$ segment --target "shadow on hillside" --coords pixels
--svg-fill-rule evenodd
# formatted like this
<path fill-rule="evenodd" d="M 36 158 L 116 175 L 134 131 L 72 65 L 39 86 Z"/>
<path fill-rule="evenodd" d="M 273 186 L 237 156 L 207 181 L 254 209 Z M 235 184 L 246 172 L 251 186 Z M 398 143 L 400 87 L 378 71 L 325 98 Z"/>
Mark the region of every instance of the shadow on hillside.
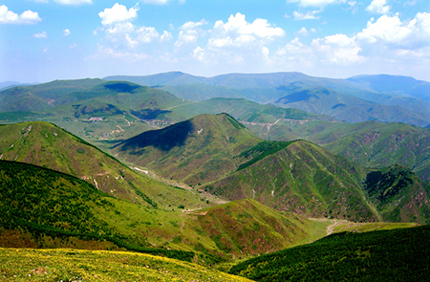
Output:
<path fill-rule="evenodd" d="M 120 147 L 122 151 L 130 151 L 131 154 L 134 151 L 139 151 L 147 147 L 152 146 L 158 149 L 165 151 L 169 151 L 173 148 L 183 146 L 189 135 L 193 130 L 193 124 L 189 121 L 184 121 L 162 129 L 149 131 L 143 133 L 127 140 L 113 147 Z"/>

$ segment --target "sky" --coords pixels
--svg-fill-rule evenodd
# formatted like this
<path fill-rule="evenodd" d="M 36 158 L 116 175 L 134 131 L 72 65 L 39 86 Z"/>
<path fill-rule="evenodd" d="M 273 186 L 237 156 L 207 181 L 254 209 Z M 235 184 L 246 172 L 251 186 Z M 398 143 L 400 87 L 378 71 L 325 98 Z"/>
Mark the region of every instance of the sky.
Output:
<path fill-rule="evenodd" d="M 420 0 L 253 0 L 102 0 L 0 0 L 0 81 L 15 81 L 24 83 L 45 82 L 57 79 L 101 78 L 112 75 L 146 75 L 174 71 L 180 71 L 194 75 L 209 77 L 222 74 L 238 73 L 300 72 L 313 76 L 336 78 L 345 78 L 362 74 L 386 74 L 410 76 L 430 82 L 430 0 Z"/>

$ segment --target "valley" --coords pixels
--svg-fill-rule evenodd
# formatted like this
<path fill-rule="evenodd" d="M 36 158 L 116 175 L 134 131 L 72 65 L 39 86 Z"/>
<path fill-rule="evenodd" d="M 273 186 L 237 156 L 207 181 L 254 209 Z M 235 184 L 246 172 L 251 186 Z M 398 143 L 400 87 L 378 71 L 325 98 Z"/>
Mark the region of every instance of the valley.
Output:
<path fill-rule="evenodd" d="M 281 281 L 289 279 L 335 280 L 356 263 L 357 276 L 344 276 L 352 280 L 358 277 L 405 277 L 413 267 L 409 261 L 398 267 L 400 255 L 426 257 L 430 216 L 430 132 L 427 126 L 430 122 L 429 98 L 426 93 L 427 83 L 404 77 L 364 76 L 340 80 L 312 77 L 300 73 L 234 74 L 205 78 L 176 72 L 144 77 L 117 76 L 100 79 L 59 80 L 42 84 L 5 87 L 0 93 L 0 255 L 3 278 L 15 280 L 31 275 L 38 281 L 45 279 L 111 280 L 140 278 L 161 281 L 203 279 L 218 281 Z M 393 268 L 377 271 L 372 267 L 384 251 L 392 257 Z M 338 265 L 322 276 L 314 269 L 323 269 L 327 264 Z M 34 262 L 27 268 L 21 268 L 19 261 L 28 258 Z M 311 259 L 316 251 L 325 253 L 317 261 Z M 278 260 L 283 262 L 283 267 L 273 273 Z M 108 276 L 104 270 L 109 262 L 112 275 Z M 302 261 L 291 262 L 300 253 Z M 352 243 L 353 250 L 342 249 Z M 391 248 L 389 244 L 399 244 L 400 248 Z M 425 273 L 430 270 L 418 264 Z M 413 239 L 399 240 L 397 236 Z M 128 268 L 127 276 L 121 269 Z M 383 87 L 389 81 L 391 86 Z"/>

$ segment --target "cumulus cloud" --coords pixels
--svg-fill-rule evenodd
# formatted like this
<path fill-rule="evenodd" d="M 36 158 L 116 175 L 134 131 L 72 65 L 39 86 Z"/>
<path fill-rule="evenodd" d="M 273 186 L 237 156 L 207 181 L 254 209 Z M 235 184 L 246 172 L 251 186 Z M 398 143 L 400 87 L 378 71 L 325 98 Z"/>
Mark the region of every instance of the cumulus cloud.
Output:
<path fill-rule="evenodd" d="M 316 30 L 313 28 L 308 31 L 305 27 L 302 27 L 298 32 L 297 30 L 297 34 L 298 34 L 302 36 L 308 36 L 310 32 L 315 33 L 316 33 Z"/>
<path fill-rule="evenodd" d="M 55 0 L 55 2 L 60 4 L 67 5 L 75 5 L 88 4 L 92 4 L 92 0 Z"/>
<path fill-rule="evenodd" d="M 115 48 L 119 49 L 136 48 L 141 44 L 150 43 L 160 38 L 160 35 L 154 27 L 138 26 L 134 25 L 132 21 L 137 18 L 137 13 L 139 10 L 138 4 L 128 10 L 126 6 L 117 3 L 111 8 L 107 8 L 103 11 L 99 13 L 103 27 L 93 32 L 97 34 L 101 32 L 105 32 L 105 38 L 114 44 Z"/>
<path fill-rule="evenodd" d="M 362 49 L 356 41 L 355 37 L 351 38 L 344 34 L 337 34 L 318 39 L 314 39 L 311 44 L 322 56 L 321 57 L 323 62 L 328 62 L 338 64 L 345 64 L 358 63 L 364 61 L 364 57 L 358 54 Z"/>
<path fill-rule="evenodd" d="M 251 23 L 247 22 L 243 14 L 238 13 L 235 15 L 231 15 L 226 23 L 219 21 L 216 22 L 212 31 L 212 36 L 209 40 L 208 45 L 213 48 L 236 47 L 242 47 L 242 46 L 254 43 L 263 43 L 267 41 L 271 41 L 275 38 L 284 36 L 285 32 L 282 28 L 274 27 L 265 19 L 258 18 Z"/>
<path fill-rule="evenodd" d="M 98 60 L 103 59 L 118 59 L 132 62 L 144 60 L 149 58 L 150 56 L 144 53 L 135 53 L 124 51 L 119 51 L 114 49 L 110 47 L 103 46 L 99 46 L 97 51 L 96 54 L 91 56 L 90 59 Z"/>
<path fill-rule="evenodd" d="M 199 37 L 204 35 L 206 32 L 201 28 L 202 26 L 207 24 L 206 19 L 205 21 L 204 19 L 199 22 L 195 22 L 189 21 L 182 25 L 179 29 L 180 30 L 177 41 L 175 43 L 175 47 L 178 48 L 185 44 L 196 43 Z"/>
<path fill-rule="evenodd" d="M 318 19 L 321 17 L 317 15 L 322 11 L 320 10 L 315 10 L 313 11 L 309 11 L 304 14 L 305 13 L 299 13 L 301 12 L 294 11 L 293 14 L 295 20 L 305 20 Z"/>
<path fill-rule="evenodd" d="M 357 38 L 367 43 L 375 43 L 390 44 L 395 46 L 399 46 L 403 48 L 419 48 L 430 44 L 430 13 L 418 13 L 413 20 L 401 22 L 398 13 L 393 16 L 383 15 L 375 22 L 369 21 L 366 28 L 364 28 L 361 32 L 357 34 Z"/>
<path fill-rule="evenodd" d="M 107 25 L 112 24 L 118 22 L 124 22 L 132 20 L 136 18 L 137 16 L 137 12 L 139 9 L 138 5 L 129 9 L 129 10 L 123 5 L 117 3 L 111 8 L 107 8 L 103 11 L 99 13 L 99 16 L 102 20 L 102 25 Z"/>
<path fill-rule="evenodd" d="M 63 32 L 63 36 L 65 37 L 71 34 L 70 30 L 68 29 L 64 29 Z"/>
<path fill-rule="evenodd" d="M 171 33 L 167 31 L 164 31 L 162 35 L 160 37 L 160 42 L 169 42 L 171 41 L 173 37 Z"/>
<path fill-rule="evenodd" d="M 43 32 L 34 34 L 33 35 L 34 38 L 43 38 L 43 39 L 47 38 L 47 34 L 44 30 Z"/>
<path fill-rule="evenodd" d="M 387 4 L 387 0 L 373 0 L 370 4 L 366 9 L 367 12 L 378 14 L 386 14 L 390 11 L 391 7 L 388 5 Z"/>
<path fill-rule="evenodd" d="M 287 0 L 287 3 L 299 3 L 300 6 L 309 7 L 307 6 L 319 7 L 323 7 L 328 5 L 331 4 L 345 3 L 347 1 L 345 0 Z"/>
<path fill-rule="evenodd" d="M 0 24 L 36 24 L 36 23 L 41 21 L 41 20 L 37 12 L 34 12 L 30 10 L 25 11 L 19 15 L 9 10 L 7 6 L 1 4 L 0 9 Z"/>

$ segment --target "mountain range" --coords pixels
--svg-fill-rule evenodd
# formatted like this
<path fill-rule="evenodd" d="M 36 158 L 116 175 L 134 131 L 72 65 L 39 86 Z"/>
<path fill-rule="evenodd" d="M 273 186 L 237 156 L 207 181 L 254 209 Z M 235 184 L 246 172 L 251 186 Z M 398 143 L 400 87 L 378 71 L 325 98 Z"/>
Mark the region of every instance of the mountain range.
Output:
<path fill-rule="evenodd" d="M 275 281 L 285 279 L 333 279 L 343 277 L 376 280 L 388 277 L 411 277 L 414 266 L 401 259 L 404 254 L 411 258 L 422 255 L 428 244 L 428 226 L 422 226 L 430 223 L 430 151 L 429 142 L 430 106 L 429 83 L 408 77 L 383 75 L 366 75 L 343 79 L 317 78 L 298 73 L 230 74 L 208 78 L 174 72 L 147 76 L 118 76 L 101 79 L 59 80 L 41 84 L 14 86 L 12 82 L 0 84 L 0 177 L 0 248 L 73 248 L 66 253 L 58 252 L 52 259 L 65 261 L 69 255 L 93 261 L 93 267 L 79 265 L 66 272 L 78 279 L 101 267 L 100 258 L 113 262 L 117 250 L 153 254 L 157 262 L 149 262 L 149 256 L 142 255 L 148 269 L 158 266 L 158 272 L 179 277 L 236 279 L 214 270 L 204 276 L 190 273 L 195 265 L 209 266 L 260 281 Z M 12 256 L 8 249 L 0 249 L 0 256 L 10 267 L 2 272 L 6 279 L 18 275 L 21 256 L 34 257 L 36 250 L 15 251 Z M 99 253 L 81 252 L 75 249 L 100 249 L 109 251 L 107 257 Z M 314 269 L 329 269 L 326 275 L 318 276 Z M 133 253 L 120 259 L 125 267 Z M 251 255 L 270 254 L 246 261 Z M 382 232 L 366 232 L 381 229 L 395 229 Z M 57 280 L 71 280 L 63 274 Z M 49 275 L 44 267 L 39 273 Z M 375 266 L 381 262 L 388 267 Z"/>

